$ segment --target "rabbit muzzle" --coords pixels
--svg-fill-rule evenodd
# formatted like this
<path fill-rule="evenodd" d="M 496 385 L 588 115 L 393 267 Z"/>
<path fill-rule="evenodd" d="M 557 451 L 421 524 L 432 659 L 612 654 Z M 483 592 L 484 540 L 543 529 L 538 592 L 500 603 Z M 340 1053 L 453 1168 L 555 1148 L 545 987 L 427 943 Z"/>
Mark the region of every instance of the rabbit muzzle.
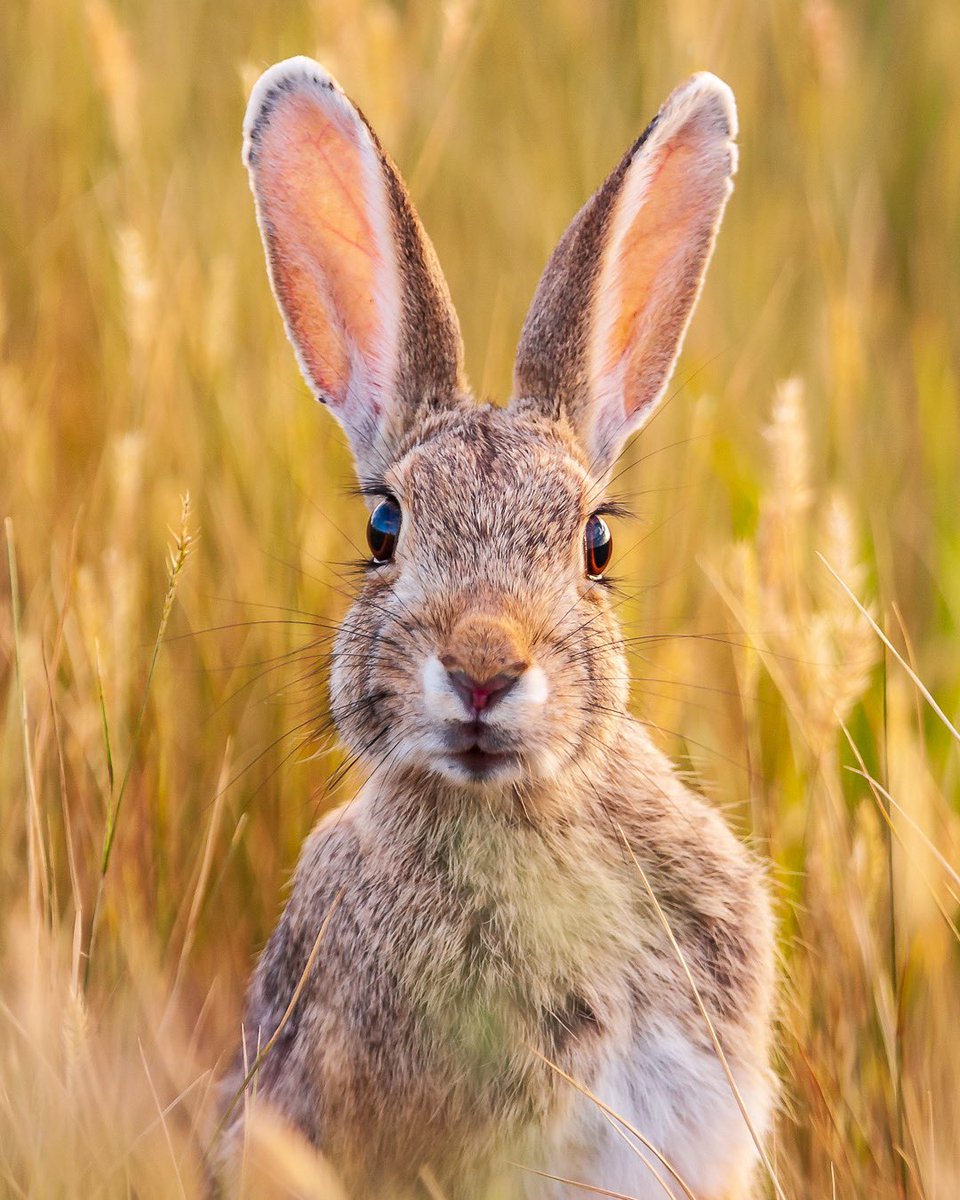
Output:
<path fill-rule="evenodd" d="M 483 612 L 469 612 L 455 624 L 439 657 L 442 666 L 446 669 L 450 686 L 463 702 L 468 716 L 474 719 L 481 713 L 492 708 L 506 697 L 529 667 L 529 655 L 518 626 L 507 617 Z"/>
<path fill-rule="evenodd" d="M 519 626 L 505 614 L 490 611 L 467 610 L 453 626 L 438 653 L 428 659 L 423 672 L 424 701 L 427 717 L 442 724 L 440 755 L 443 773 L 477 782 L 517 771 L 520 764 L 516 733 L 533 700 L 534 707 L 546 698 L 546 689 L 539 678 L 543 673 L 531 666 L 529 651 Z"/>

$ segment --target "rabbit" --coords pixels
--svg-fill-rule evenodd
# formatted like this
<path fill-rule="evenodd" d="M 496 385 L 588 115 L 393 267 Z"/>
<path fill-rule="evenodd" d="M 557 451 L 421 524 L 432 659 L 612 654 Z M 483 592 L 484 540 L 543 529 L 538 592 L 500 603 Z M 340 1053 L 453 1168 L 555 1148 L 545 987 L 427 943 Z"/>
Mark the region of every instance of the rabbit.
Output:
<path fill-rule="evenodd" d="M 271 67 L 254 86 L 244 124 L 244 151 L 273 289 L 305 381 L 345 428 L 369 511 L 370 563 L 332 649 L 331 708 L 341 739 L 369 772 L 355 798 L 322 819 L 304 846 L 285 909 L 258 962 L 247 999 L 243 1050 L 226 1094 L 255 1073 L 256 1101 L 299 1131 L 337 1171 L 350 1198 L 543 1200 L 572 1194 L 564 1179 L 640 1199 L 668 1196 L 729 1200 L 750 1195 L 777 1098 L 771 1057 L 775 928 L 765 871 L 717 813 L 689 787 L 628 711 L 628 668 L 606 577 L 612 554 L 607 487 L 623 444 L 652 414 L 670 380 L 737 170 L 736 109 L 730 88 L 706 72 L 680 86 L 567 229 L 547 265 L 521 332 L 510 402 L 502 408 L 470 396 L 458 324 L 436 257 L 399 175 L 361 112 L 319 64 L 300 56 Z M 244 1123 L 235 1104 L 227 1125 L 236 1140 Z"/>

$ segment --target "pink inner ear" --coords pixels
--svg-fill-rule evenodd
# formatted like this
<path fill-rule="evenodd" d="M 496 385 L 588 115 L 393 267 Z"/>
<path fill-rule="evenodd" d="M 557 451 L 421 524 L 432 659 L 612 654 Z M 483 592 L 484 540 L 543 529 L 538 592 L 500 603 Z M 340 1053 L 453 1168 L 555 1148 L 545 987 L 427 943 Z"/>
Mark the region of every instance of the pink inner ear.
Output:
<path fill-rule="evenodd" d="M 687 240 L 697 214 L 688 177 L 694 148 L 683 143 L 673 142 L 664 147 L 659 161 L 655 166 L 641 211 L 631 225 L 621 247 L 616 274 L 616 284 L 621 305 L 620 314 L 611 331 L 611 358 L 618 359 L 629 350 L 635 355 L 643 356 L 645 336 L 652 332 L 644 319 L 656 291 L 663 269 Z"/>
<path fill-rule="evenodd" d="M 384 352 L 383 316 L 377 305 L 377 277 L 391 268 L 381 260 L 377 232 L 371 219 L 369 169 L 373 147 L 360 143 L 364 127 L 331 104 L 329 112 L 310 91 L 281 96 L 262 125 L 256 163 L 256 187 L 270 258 L 273 282 L 302 363 L 317 388 L 336 406 L 346 403 L 351 375 L 361 360 L 369 364 Z"/>
<path fill-rule="evenodd" d="M 645 161 L 637 161 L 635 188 L 626 187 L 614 219 L 614 235 L 607 250 L 598 288 L 598 318 L 594 356 L 599 388 L 609 405 L 616 393 L 616 412 L 599 413 L 601 424 L 624 433 L 623 419 L 641 415 L 658 397 L 672 368 L 710 251 L 713 236 L 728 189 L 729 151 L 702 114 L 696 113 Z"/>

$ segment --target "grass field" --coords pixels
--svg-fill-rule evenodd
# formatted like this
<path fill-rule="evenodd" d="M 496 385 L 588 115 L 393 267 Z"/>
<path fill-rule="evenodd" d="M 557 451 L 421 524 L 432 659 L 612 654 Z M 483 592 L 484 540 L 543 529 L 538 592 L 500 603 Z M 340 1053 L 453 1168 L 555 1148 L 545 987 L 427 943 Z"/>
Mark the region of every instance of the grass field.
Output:
<path fill-rule="evenodd" d="M 364 521 L 342 435 L 301 383 L 269 291 L 239 147 L 245 97 L 261 68 L 294 52 L 320 57 L 364 109 L 404 172 L 450 281 L 478 394 L 506 396 L 517 334 L 540 270 L 563 226 L 680 79 L 706 67 L 730 82 L 741 106 L 741 174 L 668 404 L 626 453 L 619 489 L 638 517 L 616 528 L 623 620 L 632 642 L 635 711 L 773 864 L 783 961 L 778 1063 L 785 1095 L 771 1154 L 785 1196 L 954 1199 L 960 1192 L 960 814 L 957 715 L 960 710 L 960 139 L 960 5 L 899 0 L 679 0 L 639 5 L 600 0 L 307 3 L 302 0 L 16 0 L 0 7 L 0 517 L 7 517 L 0 557 L 0 1194 L 12 1197 L 198 1196 L 215 1079 L 236 1043 L 243 990 L 255 953 L 273 926 L 300 843 L 313 821 L 353 785 L 331 786 L 342 757 L 323 731 L 325 623 L 345 608 Z M 267 1175 L 250 1195 L 334 1196 L 304 1151 L 265 1126 L 256 1142 Z"/>

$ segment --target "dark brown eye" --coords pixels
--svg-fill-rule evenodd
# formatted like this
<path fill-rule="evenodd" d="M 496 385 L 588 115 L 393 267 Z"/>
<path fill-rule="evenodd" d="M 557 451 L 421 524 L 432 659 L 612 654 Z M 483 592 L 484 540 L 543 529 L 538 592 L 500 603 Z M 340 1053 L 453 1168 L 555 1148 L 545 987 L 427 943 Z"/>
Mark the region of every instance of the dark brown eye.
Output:
<path fill-rule="evenodd" d="M 383 564 L 390 560 L 393 556 L 401 524 L 401 512 L 399 504 L 390 496 L 380 502 L 370 516 L 367 527 L 367 540 L 375 564 Z"/>
<path fill-rule="evenodd" d="M 589 578 L 597 580 L 602 578 L 612 556 L 612 536 L 606 522 L 598 515 L 594 514 L 589 518 L 585 530 L 584 540 L 586 573 Z"/>

